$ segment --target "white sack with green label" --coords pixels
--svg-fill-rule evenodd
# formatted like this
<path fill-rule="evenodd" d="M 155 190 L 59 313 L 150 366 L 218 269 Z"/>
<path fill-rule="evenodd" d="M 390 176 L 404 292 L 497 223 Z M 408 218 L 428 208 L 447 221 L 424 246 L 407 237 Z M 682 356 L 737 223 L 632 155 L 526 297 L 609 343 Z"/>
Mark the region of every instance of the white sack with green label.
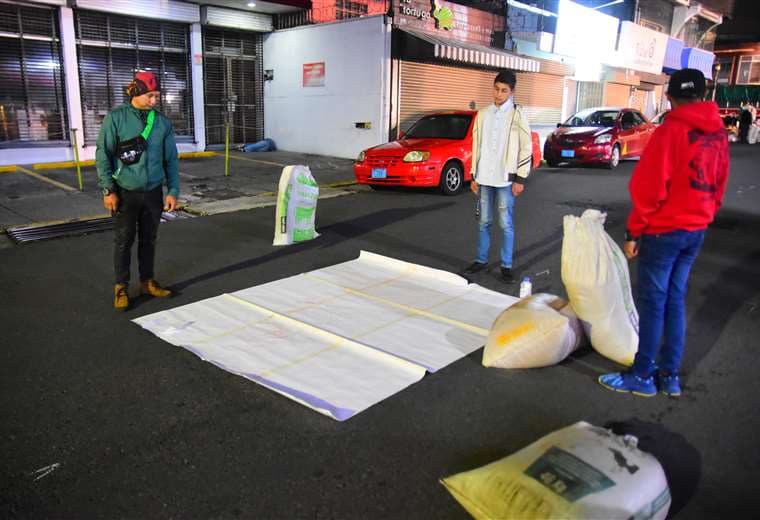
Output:
<path fill-rule="evenodd" d="M 311 240 L 319 236 L 315 229 L 315 219 L 317 203 L 319 196 L 319 188 L 308 167 L 301 165 L 288 166 L 283 169 L 279 183 L 276 210 L 275 231 L 273 245 L 288 245 L 299 242 Z"/>
<path fill-rule="evenodd" d="M 476 519 L 552 519 L 661 520 L 666 518 L 671 501 L 667 480 L 662 467 L 655 457 L 638 449 L 636 437 L 630 436 L 619 436 L 606 429 L 596 427 L 584 422 L 578 423 L 550 434 L 508 457 L 480 468 L 443 479 L 442 483 L 460 504 Z"/>
<path fill-rule="evenodd" d="M 616 362 L 627 366 L 631 365 L 638 347 L 638 333 L 639 319 L 632 295 L 627 261 L 621 249 L 604 230 L 606 214 L 595 210 L 585 210 L 581 217 L 569 215 L 564 217 L 564 237 L 562 247 L 561 274 L 572 308 L 582 323 L 593 348 L 602 355 Z"/>
<path fill-rule="evenodd" d="M 496 320 L 492 326 L 485 346 L 482 363 L 485 367 L 506 368 L 534 368 L 550 366 L 559 363 L 580 346 L 585 336 L 580 322 L 566 301 L 554 295 L 538 293 L 522 299 L 504 311 Z"/>

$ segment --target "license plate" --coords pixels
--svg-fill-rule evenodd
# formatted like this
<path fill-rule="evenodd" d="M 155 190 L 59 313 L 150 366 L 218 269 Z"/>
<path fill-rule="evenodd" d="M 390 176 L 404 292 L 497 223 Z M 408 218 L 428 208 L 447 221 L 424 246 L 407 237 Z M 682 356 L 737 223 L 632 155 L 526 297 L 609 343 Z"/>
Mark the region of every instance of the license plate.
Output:
<path fill-rule="evenodd" d="M 561 156 L 567 158 L 571 158 L 575 157 L 575 151 L 573 150 L 562 150 L 561 152 Z"/>
<path fill-rule="evenodd" d="M 371 174 L 371 178 L 376 179 L 383 179 L 387 178 L 387 170 L 384 168 L 373 168 Z"/>

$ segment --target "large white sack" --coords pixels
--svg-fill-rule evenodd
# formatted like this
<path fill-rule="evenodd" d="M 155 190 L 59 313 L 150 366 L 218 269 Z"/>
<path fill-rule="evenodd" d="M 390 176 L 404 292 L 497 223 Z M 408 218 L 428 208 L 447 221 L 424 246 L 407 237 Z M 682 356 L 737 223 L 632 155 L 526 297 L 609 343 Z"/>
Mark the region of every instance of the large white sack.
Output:
<path fill-rule="evenodd" d="M 586 210 L 580 218 L 570 215 L 564 217 L 564 235 L 562 249 L 561 274 L 572 308 L 580 319 L 593 348 L 605 357 L 624 365 L 631 365 L 638 347 L 638 335 L 639 321 L 631 290 L 630 278 L 627 261 L 622 251 L 604 230 L 605 213 L 594 210 Z"/>
<path fill-rule="evenodd" d="M 279 183 L 276 210 L 275 231 L 273 245 L 287 245 L 316 238 L 315 221 L 316 208 L 319 195 L 319 188 L 308 167 L 301 165 L 284 167 Z"/>
<path fill-rule="evenodd" d="M 661 520 L 666 517 L 671 501 L 668 484 L 662 467 L 655 457 L 636 448 L 637 438 L 630 436 L 618 436 L 608 430 L 580 422 L 550 434 L 508 457 L 480 468 L 443 479 L 442 483 L 469 513 L 477 519 L 552 519 Z"/>
<path fill-rule="evenodd" d="M 506 368 L 534 368 L 554 365 L 560 362 L 579 347 L 584 337 L 584 333 L 580 322 L 566 301 L 554 295 L 539 293 L 524 298 L 501 313 L 492 326 L 485 346 L 482 364 L 487 367 Z"/>

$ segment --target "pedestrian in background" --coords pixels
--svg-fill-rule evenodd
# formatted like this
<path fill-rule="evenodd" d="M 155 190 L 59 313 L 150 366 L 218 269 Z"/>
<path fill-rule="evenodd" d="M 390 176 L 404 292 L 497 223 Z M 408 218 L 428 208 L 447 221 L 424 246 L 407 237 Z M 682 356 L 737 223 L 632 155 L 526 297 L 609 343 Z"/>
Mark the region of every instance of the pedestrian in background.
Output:
<path fill-rule="evenodd" d="M 123 311 L 129 307 L 128 285 L 130 280 L 131 251 L 136 233 L 138 238 L 138 260 L 142 294 L 158 297 L 168 297 L 172 293 L 159 285 L 154 276 L 155 247 L 162 210 L 171 211 L 176 210 L 179 191 L 178 154 L 170 120 L 154 109 L 160 98 L 160 86 L 154 73 L 143 71 L 137 73 L 127 88 L 129 100 L 109 113 L 104 119 L 97 141 L 96 162 L 104 207 L 112 213 L 114 226 L 114 267 L 115 273 L 114 308 Z M 168 186 L 168 195 L 163 197 L 163 184 Z"/>
<path fill-rule="evenodd" d="M 628 219 L 624 251 L 629 260 L 639 256 L 638 276 L 639 343 L 633 366 L 627 371 L 599 376 L 599 383 L 608 389 L 652 397 L 659 391 L 671 397 L 682 394 L 679 376 L 685 341 L 685 298 L 690 270 L 702 246 L 706 229 L 721 206 L 728 175 L 729 157 L 727 136 L 716 103 L 702 100 L 705 90 L 705 76 L 697 69 L 683 69 L 672 74 L 667 92 L 672 108 L 664 122 L 655 132 L 633 173 L 629 187 L 633 207 Z"/>
<path fill-rule="evenodd" d="M 509 284 L 517 281 L 512 270 L 514 241 L 513 210 L 515 200 L 523 191 L 524 183 L 530 172 L 532 159 L 532 145 L 530 129 L 527 118 L 521 108 L 513 102 L 513 96 L 516 84 L 515 72 L 507 70 L 500 73 L 495 77 L 493 91 L 494 103 L 477 113 L 473 129 L 472 172 L 471 190 L 479 197 L 479 228 L 476 260 L 463 271 L 467 274 L 474 274 L 486 268 L 488 264 L 490 244 L 490 231 L 495 212 L 502 230 L 502 247 L 500 253 L 500 268 L 502 279 Z"/>

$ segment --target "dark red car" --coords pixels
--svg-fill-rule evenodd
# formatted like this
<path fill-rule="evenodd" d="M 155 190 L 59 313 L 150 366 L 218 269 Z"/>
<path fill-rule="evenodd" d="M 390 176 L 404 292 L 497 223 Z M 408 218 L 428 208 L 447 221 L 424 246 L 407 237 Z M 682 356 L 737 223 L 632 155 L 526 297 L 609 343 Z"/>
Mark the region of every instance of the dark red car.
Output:
<path fill-rule="evenodd" d="M 636 109 L 621 108 L 597 107 L 587 109 L 577 113 L 561 124 L 547 137 L 544 147 L 544 158 L 549 166 L 557 166 L 562 163 L 579 164 L 598 164 L 611 169 L 617 167 L 621 159 L 640 156 L 657 127 Z"/>
<path fill-rule="evenodd" d="M 369 185 L 374 188 L 390 186 L 439 187 L 444 195 L 454 195 L 461 192 L 466 182 L 471 181 L 472 129 L 476 111 L 450 111 L 431 114 L 420 119 L 398 140 L 377 146 L 361 152 L 354 165 L 354 171 L 357 183 Z M 540 147 L 537 134 L 533 133 L 534 168 L 540 164 Z"/>

